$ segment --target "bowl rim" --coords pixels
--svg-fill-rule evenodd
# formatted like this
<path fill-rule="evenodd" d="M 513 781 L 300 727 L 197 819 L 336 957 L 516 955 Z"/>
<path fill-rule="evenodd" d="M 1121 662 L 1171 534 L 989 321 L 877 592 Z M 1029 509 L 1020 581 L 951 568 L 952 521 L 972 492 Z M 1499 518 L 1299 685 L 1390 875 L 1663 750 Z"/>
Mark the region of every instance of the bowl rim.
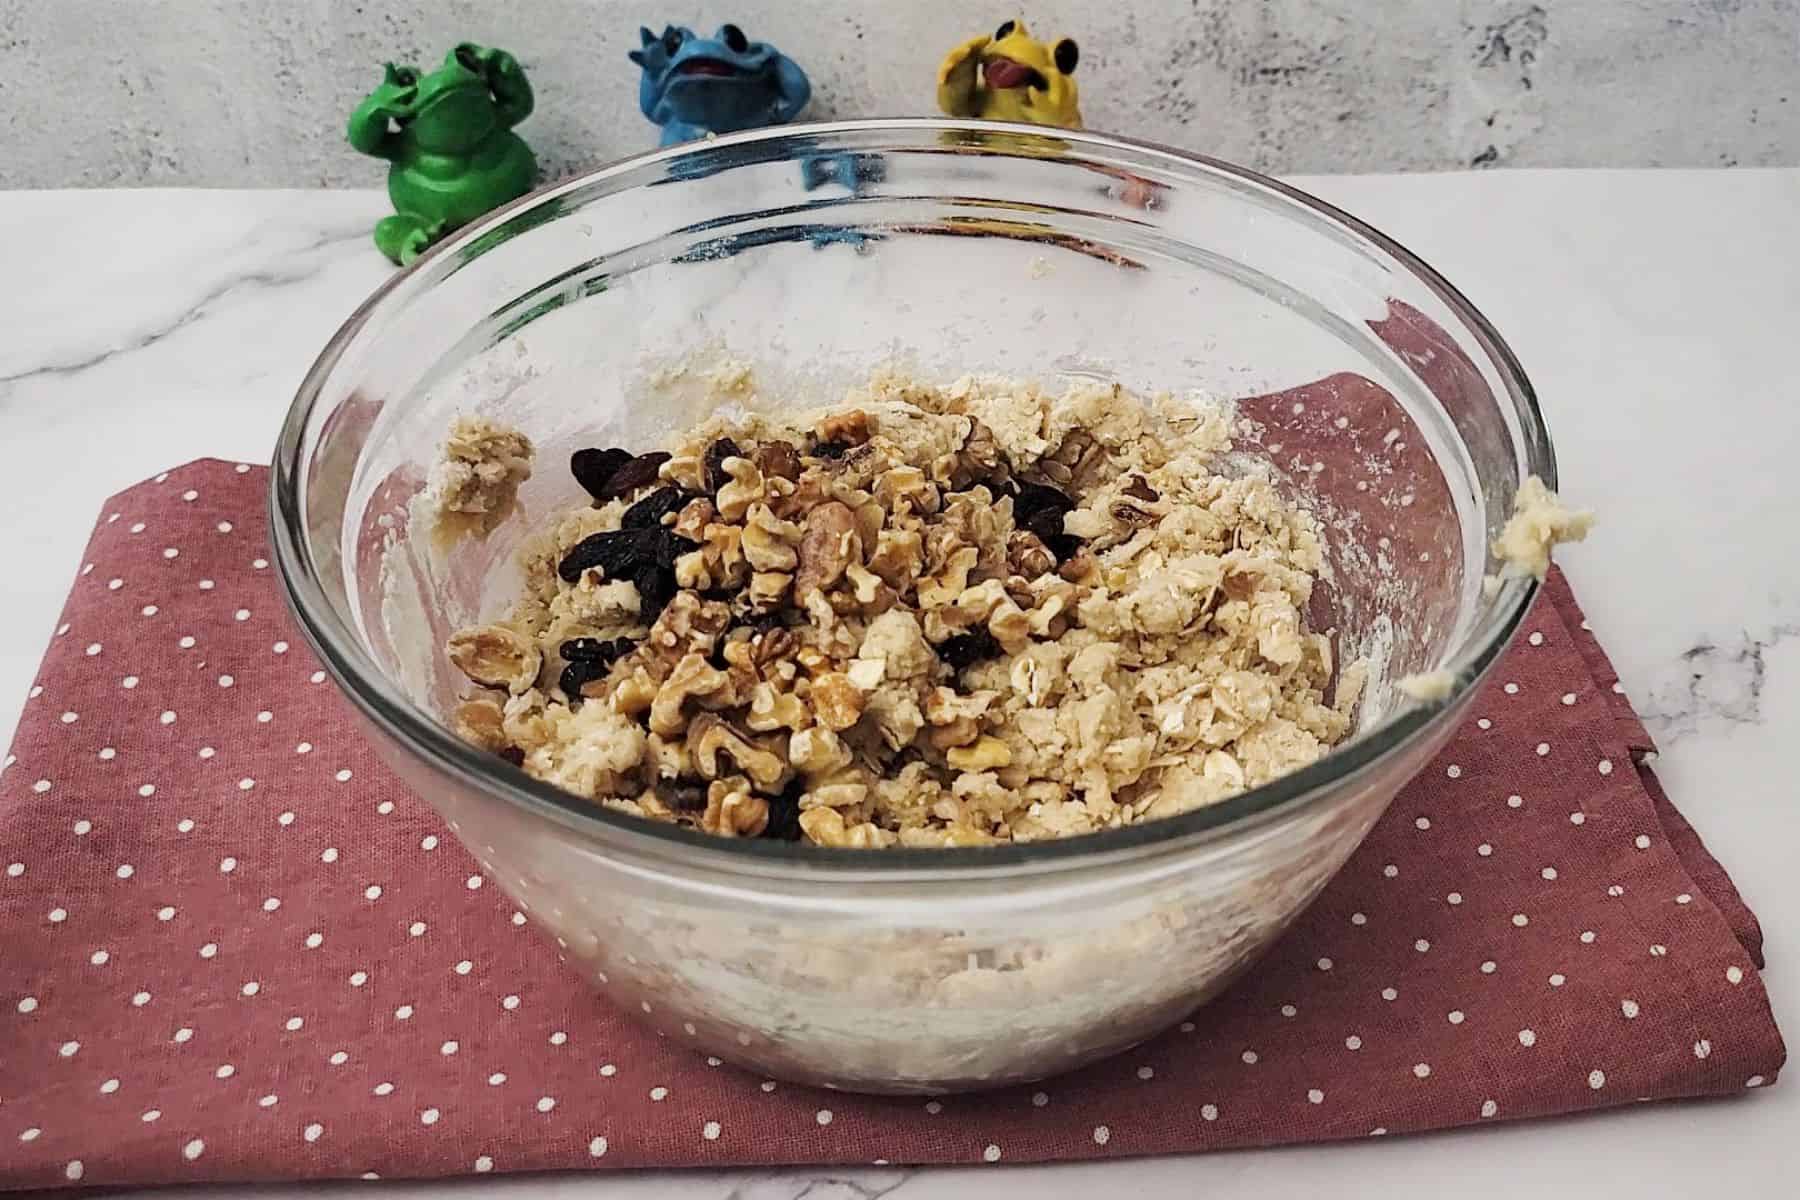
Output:
<path fill-rule="evenodd" d="M 1455 676 L 1450 695 L 1407 708 L 1308 766 L 1218 803 L 1167 818 L 1072 837 L 978 847 L 889 849 L 868 853 L 762 839 L 728 839 L 607 809 L 547 784 L 468 744 L 398 691 L 363 652 L 353 631 L 338 615 L 318 579 L 304 525 L 301 483 L 307 421 L 339 359 L 378 308 L 444 257 L 453 255 L 528 209 L 553 205 L 566 195 L 654 165 L 744 145 L 788 142 L 814 153 L 830 138 L 950 132 L 1005 136 L 994 140 L 971 139 L 968 152 L 1020 158 L 1019 147 L 1037 143 L 1138 156 L 1174 172 L 1225 178 L 1268 194 L 1365 239 L 1431 291 L 1463 323 L 1500 377 L 1521 425 L 1525 472 L 1557 487 L 1556 456 L 1533 388 L 1515 354 L 1493 325 L 1454 285 L 1401 243 L 1326 201 L 1267 175 L 1206 155 L 1116 135 L 1007 122 L 938 118 L 881 118 L 781 125 L 653 150 L 608 164 L 518 197 L 451 235 L 381 284 L 332 335 L 304 376 L 280 430 L 272 462 L 269 491 L 271 540 L 284 598 L 308 642 L 340 690 L 363 715 L 431 769 L 574 832 L 622 856 L 683 870 L 796 881 L 809 877 L 883 885 L 952 877 L 963 880 L 1085 870 L 1105 863 L 1170 854 L 1312 810 L 1340 793 L 1334 786 L 1372 769 L 1448 721 L 1511 642 L 1542 585 L 1530 576 L 1506 575 L 1487 616 L 1439 668 Z"/>

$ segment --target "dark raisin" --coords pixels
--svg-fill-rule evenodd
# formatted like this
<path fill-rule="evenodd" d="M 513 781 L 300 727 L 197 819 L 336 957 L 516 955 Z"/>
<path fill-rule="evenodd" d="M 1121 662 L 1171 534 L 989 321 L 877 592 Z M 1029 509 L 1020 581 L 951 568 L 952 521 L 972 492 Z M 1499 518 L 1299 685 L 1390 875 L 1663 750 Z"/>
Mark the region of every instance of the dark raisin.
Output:
<path fill-rule="evenodd" d="M 992 635 L 983 628 L 973 632 L 955 636 L 938 645 L 937 652 L 939 658 L 954 670 L 960 671 L 978 662 L 998 656 L 1002 648 Z"/>
<path fill-rule="evenodd" d="M 699 544 L 691 540 L 666 530 L 659 529 L 654 535 L 654 540 L 649 547 L 651 560 L 672 571 L 677 559 L 699 548 Z"/>
<path fill-rule="evenodd" d="M 819 441 L 813 448 L 813 454 L 817 457 L 828 459 L 839 459 L 851 449 L 850 443 L 842 441 Z"/>
<path fill-rule="evenodd" d="M 713 493 L 730 480 L 723 468 L 723 461 L 729 457 L 743 457 L 741 450 L 732 439 L 725 437 L 715 441 L 708 446 L 703 456 L 704 480 L 707 491 Z"/>
<path fill-rule="evenodd" d="M 576 544 L 558 564 L 558 574 L 565 582 L 574 583 L 589 569 L 600 568 L 608 579 L 615 580 L 628 577 L 636 566 L 653 555 L 654 549 L 648 540 L 657 536 L 656 532 L 640 530 L 620 530 L 592 534 Z"/>
<path fill-rule="evenodd" d="M 599 503 L 605 498 L 606 485 L 614 473 L 634 457 L 629 451 L 616 448 L 587 448 L 575 451 L 571 457 L 571 471 L 578 483 Z"/>
<path fill-rule="evenodd" d="M 609 664 L 603 664 L 593 661 L 575 660 L 568 662 L 559 678 L 559 686 L 571 703 L 578 703 L 583 697 L 582 688 L 584 684 L 605 677 Z"/>
<path fill-rule="evenodd" d="M 497 752 L 500 757 L 515 767 L 522 767 L 525 757 L 525 752 L 520 747 L 506 747 Z"/>
<path fill-rule="evenodd" d="M 768 822 L 761 836 L 766 839 L 793 842 L 801 840 L 802 832 L 799 822 L 799 800 L 805 789 L 804 781 L 796 777 L 782 793 L 767 800 Z"/>
<path fill-rule="evenodd" d="M 672 570 L 654 563 L 643 563 L 631 577 L 640 595 L 640 616 L 647 621 L 654 621 L 679 590 Z"/>
<path fill-rule="evenodd" d="M 621 527 L 629 529 L 646 528 L 661 528 L 664 517 L 679 512 L 690 497 L 679 488 L 670 486 L 659 489 L 630 507 L 621 517 Z"/>
<path fill-rule="evenodd" d="M 667 807 L 676 812 L 692 813 L 704 811 L 707 805 L 706 791 L 703 787 L 691 784 L 668 784 L 657 787 L 656 793 Z"/>
<path fill-rule="evenodd" d="M 1021 481 L 1014 502 L 1015 521 L 1024 526 L 1032 518 L 1041 512 L 1055 512 L 1059 518 L 1057 526 L 1060 532 L 1060 516 L 1072 510 L 1075 506 L 1074 500 L 1056 488 L 1045 485 Z"/>
<path fill-rule="evenodd" d="M 668 452 L 656 451 L 635 457 L 617 468 L 604 485 L 603 494 L 595 497 L 602 501 L 626 496 L 642 487 L 655 483 L 658 478 L 661 466 L 671 458 Z"/>
<path fill-rule="evenodd" d="M 590 637 L 582 637 L 563 642 L 559 648 L 561 656 L 570 663 L 580 662 L 598 665 L 603 670 L 632 649 L 634 644 L 629 638 L 619 638 L 608 641 Z"/>

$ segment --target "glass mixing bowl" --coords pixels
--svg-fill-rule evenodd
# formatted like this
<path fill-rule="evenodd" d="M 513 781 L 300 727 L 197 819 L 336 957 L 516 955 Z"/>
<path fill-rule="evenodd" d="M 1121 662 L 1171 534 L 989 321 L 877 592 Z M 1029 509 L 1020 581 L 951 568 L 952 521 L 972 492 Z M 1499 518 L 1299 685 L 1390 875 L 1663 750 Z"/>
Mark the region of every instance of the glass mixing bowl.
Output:
<path fill-rule="evenodd" d="M 304 632 L 392 765 L 606 998 L 681 1043 L 789 1081 L 897 1093 L 977 1088 L 1048 1077 L 1147 1039 L 1210 999 L 1253 961 L 1341 866 L 1400 788 L 1443 743 L 1532 600 L 1535 584 L 1515 578 L 1484 594 L 1489 546 L 1526 474 L 1555 485 L 1553 456 L 1527 381 L 1495 331 L 1450 285 L 1390 239 L 1292 188 L 1223 163 L 1094 134 L 971 122 L 906 120 L 783 127 L 652 153 L 535 193 L 461 232 L 384 285 L 334 336 L 302 384 L 276 449 L 271 506 L 279 574 Z M 1113 379 L 1145 392 L 1201 390 L 1238 401 L 1244 435 L 1232 464 L 1269 470 L 1321 518 L 1332 566 L 1309 615 L 1373 668 L 1354 737 L 1315 765 L 1208 809 L 1074 840 L 985 848 L 864 852 L 713 838 L 596 809 L 458 741 L 442 722 L 464 683 L 440 651 L 453 628 L 503 611 L 521 581 L 512 552 L 535 520 L 586 498 L 561 464 L 580 445 L 656 446 L 720 402 L 816 406 L 893 361 L 936 381 L 979 370 L 1042 380 Z M 484 539 L 438 545 L 413 510 L 452 415 L 472 410 L 524 429 L 541 449 L 518 513 Z M 1394 679 L 1436 667 L 1457 675 L 1449 698 L 1427 706 L 1402 704 Z"/>

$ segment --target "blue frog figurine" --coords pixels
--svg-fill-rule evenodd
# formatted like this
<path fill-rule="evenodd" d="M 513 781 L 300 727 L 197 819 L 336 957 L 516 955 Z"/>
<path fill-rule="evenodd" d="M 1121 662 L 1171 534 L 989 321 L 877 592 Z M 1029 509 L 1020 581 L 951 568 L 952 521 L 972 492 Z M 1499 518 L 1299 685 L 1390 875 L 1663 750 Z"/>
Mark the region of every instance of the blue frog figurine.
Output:
<path fill-rule="evenodd" d="M 630 52 L 628 57 L 642 69 L 638 100 L 643 114 L 662 129 L 660 145 L 667 146 L 706 136 L 790 122 L 810 99 L 810 83 L 800 67 L 769 44 L 750 41 L 737 25 L 726 23 L 710 38 L 702 38 L 686 27 L 667 25 L 660 38 L 640 27 L 641 48 Z"/>

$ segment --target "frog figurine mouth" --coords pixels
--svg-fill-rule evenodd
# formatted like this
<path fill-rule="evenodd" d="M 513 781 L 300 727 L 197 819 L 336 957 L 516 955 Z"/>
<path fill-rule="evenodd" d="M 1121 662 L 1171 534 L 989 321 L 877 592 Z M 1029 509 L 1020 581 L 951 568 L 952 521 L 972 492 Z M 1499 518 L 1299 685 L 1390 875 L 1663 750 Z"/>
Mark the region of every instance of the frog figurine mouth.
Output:
<path fill-rule="evenodd" d="M 1028 87 L 1038 90 L 1048 89 L 1048 82 L 1041 72 L 1034 68 L 1003 55 L 991 55 L 982 61 L 982 75 L 986 86 L 993 89 L 1011 89 Z"/>
<path fill-rule="evenodd" d="M 717 78 L 734 78 L 746 74 L 743 68 L 723 60 L 705 57 L 693 57 L 683 61 L 675 67 L 674 73 L 678 76 L 701 76 Z"/>

